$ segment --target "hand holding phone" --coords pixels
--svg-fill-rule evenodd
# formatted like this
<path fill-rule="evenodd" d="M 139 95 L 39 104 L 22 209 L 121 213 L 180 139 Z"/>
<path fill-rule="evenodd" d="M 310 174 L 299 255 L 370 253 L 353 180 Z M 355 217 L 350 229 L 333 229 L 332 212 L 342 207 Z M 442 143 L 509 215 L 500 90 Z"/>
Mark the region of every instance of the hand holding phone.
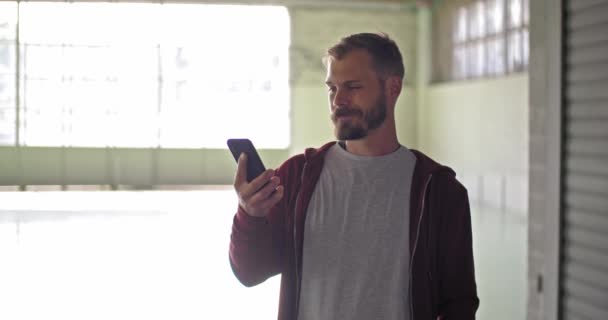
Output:
<path fill-rule="evenodd" d="M 238 164 L 234 187 L 239 199 L 239 205 L 244 209 L 247 214 L 257 217 L 263 217 L 267 215 L 270 210 L 283 196 L 283 186 L 279 185 L 280 181 L 279 177 L 274 176 L 274 170 L 266 170 L 256 150 L 250 140 L 246 139 L 230 139 L 226 142 L 232 154 Z M 241 158 L 241 154 L 245 154 L 246 158 Z"/>
<path fill-rule="evenodd" d="M 250 182 L 266 170 L 252 142 L 248 139 L 227 139 L 227 144 L 236 162 L 238 162 L 240 157 L 241 153 L 245 153 L 247 156 L 247 181 Z"/>

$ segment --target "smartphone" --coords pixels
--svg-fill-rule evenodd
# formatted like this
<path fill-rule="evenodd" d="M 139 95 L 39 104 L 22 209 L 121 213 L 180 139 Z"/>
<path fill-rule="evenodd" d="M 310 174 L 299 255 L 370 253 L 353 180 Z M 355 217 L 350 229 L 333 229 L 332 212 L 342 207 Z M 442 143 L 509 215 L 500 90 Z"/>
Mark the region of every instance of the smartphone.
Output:
<path fill-rule="evenodd" d="M 228 139 L 227 144 L 234 158 L 238 164 L 238 159 L 241 153 L 247 153 L 247 181 L 250 182 L 266 170 L 252 142 L 248 139 Z"/>

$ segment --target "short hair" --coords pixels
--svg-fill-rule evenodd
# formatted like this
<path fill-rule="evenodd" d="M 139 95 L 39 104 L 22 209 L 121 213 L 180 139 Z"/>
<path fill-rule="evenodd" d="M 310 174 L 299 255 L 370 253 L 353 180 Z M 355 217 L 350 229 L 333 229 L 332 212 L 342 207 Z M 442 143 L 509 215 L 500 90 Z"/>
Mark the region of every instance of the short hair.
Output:
<path fill-rule="evenodd" d="M 373 65 L 376 71 L 381 77 L 392 76 L 399 76 L 403 81 L 405 70 L 403 60 L 399 49 L 395 42 L 385 33 L 358 33 L 343 38 L 336 44 L 328 49 L 323 60 L 326 64 L 329 57 L 340 60 L 349 53 L 355 50 L 360 49 L 366 50 L 371 56 Z"/>

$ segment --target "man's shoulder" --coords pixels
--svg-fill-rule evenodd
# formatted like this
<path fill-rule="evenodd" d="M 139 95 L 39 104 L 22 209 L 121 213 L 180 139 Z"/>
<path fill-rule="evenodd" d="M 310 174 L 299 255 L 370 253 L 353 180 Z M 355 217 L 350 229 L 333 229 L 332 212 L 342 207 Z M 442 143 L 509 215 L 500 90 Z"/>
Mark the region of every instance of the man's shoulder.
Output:
<path fill-rule="evenodd" d="M 422 172 L 424 177 L 430 174 L 437 175 L 450 175 L 455 176 L 455 171 L 451 168 L 439 162 L 427 155 L 421 151 L 414 149 L 409 150 L 415 155 L 416 159 L 416 169 Z"/>
<path fill-rule="evenodd" d="M 433 180 L 450 189 L 459 193 L 462 192 L 466 192 L 466 189 L 462 183 L 458 180 L 456 172 L 452 168 L 437 161 L 419 150 L 410 149 L 416 157 L 416 170 L 418 170 L 421 177 L 433 176 Z"/>

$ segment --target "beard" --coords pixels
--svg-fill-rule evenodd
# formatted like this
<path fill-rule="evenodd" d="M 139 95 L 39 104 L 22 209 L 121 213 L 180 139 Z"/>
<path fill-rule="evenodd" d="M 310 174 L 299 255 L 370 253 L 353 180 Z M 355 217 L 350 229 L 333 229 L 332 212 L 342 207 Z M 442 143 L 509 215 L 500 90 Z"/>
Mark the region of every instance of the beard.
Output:
<path fill-rule="evenodd" d="M 380 94 L 374 105 L 369 111 L 365 112 L 358 108 L 354 108 L 346 107 L 337 109 L 331 116 L 331 119 L 335 126 L 335 135 L 338 140 L 358 140 L 366 137 L 369 133 L 369 131 L 376 129 L 382 125 L 386 119 L 387 111 L 386 99 L 384 95 Z M 351 116 L 351 118 L 345 121 L 339 121 L 338 118 L 342 116 Z"/>

